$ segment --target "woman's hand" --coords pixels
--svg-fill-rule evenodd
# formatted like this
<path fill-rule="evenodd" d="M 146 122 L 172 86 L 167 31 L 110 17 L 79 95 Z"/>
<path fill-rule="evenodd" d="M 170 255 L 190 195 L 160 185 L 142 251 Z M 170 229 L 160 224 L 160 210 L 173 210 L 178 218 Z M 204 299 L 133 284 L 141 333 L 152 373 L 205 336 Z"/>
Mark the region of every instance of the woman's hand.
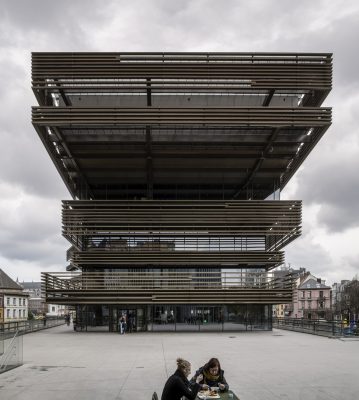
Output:
<path fill-rule="evenodd" d="M 221 383 L 219 383 L 219 388 L 220 390 L 224 390 L 225 389 L 225 385 Z"/>
<path fill-rule="evenodd" d="M 206 384 L 203 384 L 202 387 L 203 390 L 208 390 L 209 388 L 210 387 Z"/>
<path fill-rule="evenodd" d="M 198 375 L 196 379 L 196 383 L 199 384 L 203 379 L 203 375 L 201 374 L 199 375 Z"/>
<path fill-rule="evenodd" d="M 202 390 L 208 390 L 209 388 L 209 386 L 204 383 L 202 386 Z"/>

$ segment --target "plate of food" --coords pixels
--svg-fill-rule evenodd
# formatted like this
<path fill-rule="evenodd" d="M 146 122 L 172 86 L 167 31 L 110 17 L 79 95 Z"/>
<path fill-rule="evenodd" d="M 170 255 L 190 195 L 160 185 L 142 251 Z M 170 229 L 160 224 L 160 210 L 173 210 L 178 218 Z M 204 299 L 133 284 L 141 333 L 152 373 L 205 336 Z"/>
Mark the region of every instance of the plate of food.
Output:
<path fill-rule="evenodd" d="M 213 390 L 203 390 L 198 392 L 198 396 L 201 400 L 214 399 L 220 399 L 220 396 L 217 391 Z"/>

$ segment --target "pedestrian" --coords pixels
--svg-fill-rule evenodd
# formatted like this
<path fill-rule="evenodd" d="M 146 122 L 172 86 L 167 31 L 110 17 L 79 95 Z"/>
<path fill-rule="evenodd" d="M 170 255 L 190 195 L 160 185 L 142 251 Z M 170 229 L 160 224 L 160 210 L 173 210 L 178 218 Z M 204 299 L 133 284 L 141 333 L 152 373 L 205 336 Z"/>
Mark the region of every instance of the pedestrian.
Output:
<path fill-rule="evenodd" d="M 121 319 L 120 320 L 120 334 L 125 334 L 126 330 L 126 321 L 124 316 L 122 315 Z"/>
<path fill-rule="evenodd" d="M 77 319 L 75 318 L 73 318 L 73 327 L 74 331 L 77 331 Z"/>

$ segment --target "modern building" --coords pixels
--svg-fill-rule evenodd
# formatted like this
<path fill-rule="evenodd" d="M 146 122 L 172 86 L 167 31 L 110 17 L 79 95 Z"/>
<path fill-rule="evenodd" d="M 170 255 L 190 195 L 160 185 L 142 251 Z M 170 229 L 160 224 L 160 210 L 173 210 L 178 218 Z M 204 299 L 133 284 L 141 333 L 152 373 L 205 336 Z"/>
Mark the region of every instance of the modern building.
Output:
<path fill-rule="evenodd" d="M 23 321 L 28 319 L 28 294 L 24 293 L 24 292 L 21 286 L 10 278 L 1 268 L 0 270 L 0 323 L 12 322 L 16 322 Z"/>
<path fill-rule="evenodd" d="M 331 89 L 332 77 L 332 54 L 267 53 L 32 53 L 32 87 L 39 105 L 32 108 L 32 122 L 48 153 L 72 196 L 72 200 L 64 200 L 62 206 L 63 235 L 71 244 L 68 254 L 70 265 L 67 271 L 42 274 L 46 302 L 77 307 L 77 324 L 89 329 L 100 326 L 107 330 L 116 330 L 121 317 L 125 315 L 137 330 L 196 330 L 271 329 L 272 304 L 292 302 L 292 280 L 290 276 L 280 280 L 273 278 L 272 270 L 284 262 L 283 248 L 301 234 L 301 200 L 280 201 L 280 193 L 331 124 L 331 108 L 320 107 Z"/>

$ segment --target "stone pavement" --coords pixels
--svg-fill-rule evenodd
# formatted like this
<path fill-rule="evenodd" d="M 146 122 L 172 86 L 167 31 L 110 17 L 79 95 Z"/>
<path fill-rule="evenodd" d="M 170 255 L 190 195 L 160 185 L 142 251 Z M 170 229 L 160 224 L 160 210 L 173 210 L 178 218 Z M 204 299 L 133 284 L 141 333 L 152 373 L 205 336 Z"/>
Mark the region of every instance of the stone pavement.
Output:
<path fill-rule="evenodd" d="M 359 341 L 334 339 L 281 330 L 269 332 L 211 333 L 140 333 L 121 335 L 115 333 L 75 332 L 67 326 L 62 326 L 24 336 L 24 365 L 0 375 L 0 400 L 55 400 L 59 399 L 108 400 L 130 399 L 135 400 L 150 400 L 154 390 L 160 395 L 167 376 L 175 370 L 175 359 L 180 356 L 190 360 L 194 369 L 202 365 L 212 356 L 219 358 L 231 389 L 243 400 L 301 399 L 310 400 L 357 400 L 359 396 Z"/>

